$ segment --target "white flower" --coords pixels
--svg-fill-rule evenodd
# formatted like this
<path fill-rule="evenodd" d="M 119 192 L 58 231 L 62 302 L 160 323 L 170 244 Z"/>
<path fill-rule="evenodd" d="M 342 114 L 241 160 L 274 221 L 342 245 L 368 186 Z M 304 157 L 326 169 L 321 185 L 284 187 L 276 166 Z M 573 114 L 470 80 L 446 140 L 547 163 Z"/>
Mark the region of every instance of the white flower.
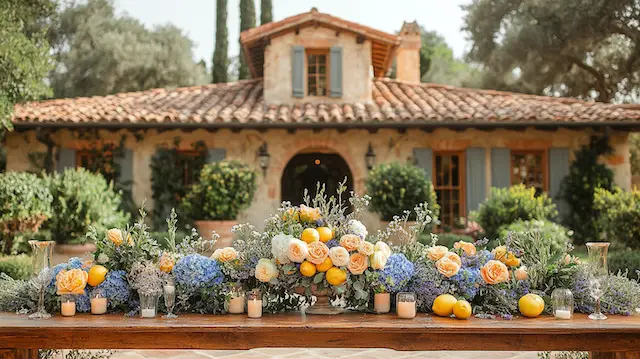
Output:
<path fill-rule="evenodd" d="M 97 262 L 103 264 L 108 263 L 110 259 L 105 253 L 100 253 L 97 259 Z"/>
<path fill-rule="evenodd" d="M 307 243 L 301 240 L 293 238 L 289 240 L 287 255 L 288 255 L 288 259 L 296 263 L 302 263 L 306 258 L 308 254 L 308 248 Z"/>
<path fill-rule="evenodd" d="M 366 226 L 361 222 L 357 220 L 353 219 L 350 219 L 347 225 L 347 231 L 349 234 L 353 234 L 358 236 L 362 239 L 364 240 L 368 234 L 368 232 Z"/>
<path fill-rule="evenodd" d="M 281 264 L 287 264 L 291 262 L 288 257 L 288 253 L 289 241 L 295 237 L 290 235 L 286 235 L 281 233 L 277 235 L 272 238 L 272 244 L 271 248 L 273 257 Z"/>
<path fill-rule="evenodd" d="M 391 256 L 391 251 L 390 247 L 386 243 L 382 241 L 377 241 L 373 249 L 377 252 L 382 252 L 387 259 Z"/>
<path fill-rule="evenodd" d="M 369 242 L 363 241 L 358 248 L 358 252 L 362 254 L 367 257 L 371 255 L 375 252 L 375 249 L 374 244 Z"/>
<path fill-rule="evenodd" d="M 268 259 L 260 259 L 256 266 L 255 272 L 255 276 L 258 280 L 262 282 L 267 283 L 278 276 L 278 271 L 276 265 L 272 260 Z"/>
<path fill-rule="evenodd" d="M 337 246 L 329 249 L 329 256 L 334 266 L 340 267 L 347 266 L 350 260 L 350 256 L 348 251 L 343 247 Z"/>
<path fill-rule="evenodd" d="M 371 268 L 375 270 L 379 270 L 383 269 L 386 265 L 388 258 L 382 251 L 375 251 L 370 257 L 370 264 Z"/>

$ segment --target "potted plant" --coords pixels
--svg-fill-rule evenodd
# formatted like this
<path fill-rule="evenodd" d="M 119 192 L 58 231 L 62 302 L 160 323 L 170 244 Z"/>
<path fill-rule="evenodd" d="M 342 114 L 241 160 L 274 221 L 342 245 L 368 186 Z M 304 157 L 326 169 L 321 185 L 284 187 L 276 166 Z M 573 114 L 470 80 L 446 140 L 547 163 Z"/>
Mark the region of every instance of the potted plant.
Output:
<path fill-rule="evenodd" d="M 425 232 L 431 232 L 437 222 L 440 207 L 437 202 L 436 194 L 431 182 L 427 177 L 425 172 L 420 168 L 410 164 L 390 163 L 376 166 L 369 173 L 366 183 L 367 192 L 371 197 L 371 209 L 379 215 L 382 222 L 382 227 L 386 227 L 396 214 L 401 216 L 405 211 L 412 211 L 416 205 L 427 202 L 433 221 L 425 227 Z M 415 221 L 415 212 L 410 213 L 409 221 Z"/>
<path fill-rule="evenodd" d="M 237 215 L 251 204 L 256 190 L 256 172 L 245 164 L 238 161 L 221 161 L 205 165 L 201 171 L 198 182 L 194 184 L 182 201 L 182 208 L 185 214 L 194 221 L 195 226 L 201 235 L 207 236 L 214 231 L 220 235 L 215 248 L 229 246 L 232 238 L 231 229 L 237 222 Z"/>

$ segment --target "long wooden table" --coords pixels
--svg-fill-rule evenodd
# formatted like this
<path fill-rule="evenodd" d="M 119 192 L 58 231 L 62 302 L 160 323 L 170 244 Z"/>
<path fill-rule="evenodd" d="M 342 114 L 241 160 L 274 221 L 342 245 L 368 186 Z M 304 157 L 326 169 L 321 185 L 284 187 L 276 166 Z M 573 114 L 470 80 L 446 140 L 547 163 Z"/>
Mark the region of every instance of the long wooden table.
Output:
<path fill-rule="evenodd" d="M 611 316 L 606 321 L 592 321 L 579 313 L 573 320 L 557 320 L 551 317 L 542 317 L 534 319 L 494 320 L 471 318 L 466 321 L 421 314 L 413 320 L 401 320 L 392 315 L 381 315 L 357 313 L 334 316 L 315 316 L 293 313 L 265 316 L 259 319 L 250 319 L 243 315 L 204 315 L 184 314 L 176 319 L 169 320 L 157 317 L 153 319 L 127 318 L 120 314 L 97 316 L 82 314 L 67 318 L 57 315 L 48 320 L 30 320 L 25 316 L 0 312 L 0 358 L 37 358 L 37 348 L 76 349 L 245 349 L 270 347 L 388 348 L 399 350 L 470 350 L 505 351 L 552 351 L 565 350 L 594 352 L 593 356 L 599 358 L 640 358 L 640 317 Z"/>

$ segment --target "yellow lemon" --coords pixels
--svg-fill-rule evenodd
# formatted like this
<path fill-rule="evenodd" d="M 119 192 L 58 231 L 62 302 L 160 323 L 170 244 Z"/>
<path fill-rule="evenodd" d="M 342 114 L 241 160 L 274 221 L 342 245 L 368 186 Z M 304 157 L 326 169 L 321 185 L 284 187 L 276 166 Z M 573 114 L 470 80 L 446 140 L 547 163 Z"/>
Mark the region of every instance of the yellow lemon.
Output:
<path fill-rule="evenodd" d="M 332 261 L 328 256 L 324 261 L 323 263 L 316 265 L 316 268 L 318 272 L 327 272 L 333 265 Z"/>
<path fill-rule="evenodd" d="M 88 276 L 87 283 L 93 287 L 97 286 L 103 282 L 106 278 L 107 272 L 108 274 L 108 269 L 103 266 L 99 265 L 94 265 L 89 271 Z"/>
<path fill-rule="evenodd" d="M 331 267 L 326 273 L 326 279 L 329 284 L 333 286 L 339 286 L 343 284 L 346 280 L 346 272 L 336 267 Z"/>
<path fill-rule="evenodd" d="M 457 319 L 466 319 L 471 316 L 472 312 L 472 308 L 470 304 L 470 303 L 465 300 L 458 300 L 453 307 L 453 313 Z"/>
<path fill-rule="evenodd" d="M 307 243 L 307 244 L 313 242 L 318 241 L 320 240 L 320 236 L 319 231 L 313 228 L 307 228 L 302 232 L 301 239 L 301 240 Z"/>
<path fill-rule="evenodd" d="M 308 261 L 304 261 L 301 265 L 300 268 L 300 272 L 303 276 L 310 277 L 314 276 L 316 273 L 316 266 L 312 263 Z"/>
<path fill-rule="evenodd" d="M 518 305 L 520 311 L 523 316 L 531 318 L 534 318 L 538 316 L 543 312 L 545 303 L 543 299 L 539 296 L 535 294 L 530 293 L 521 297 L 519 300 Z"/>
<path fill-rule="evenodd" d="M 449 294 L 444 294 L 437 297 L 434 302 L 432 308 L 433 312 L 437 315 L 446 317 L 451 315 L 453 312 L 453 306 L 457 303 L 457 299 L 453 295 Z"/>
<path fill-rule="evenodd" d="M 329 240 L 333 239 L 333 232 L 330 228 L 326 227 L 318 227 L 317 230 L 319 234 L 319 240 L 324 243 L 328 242 Z"/>

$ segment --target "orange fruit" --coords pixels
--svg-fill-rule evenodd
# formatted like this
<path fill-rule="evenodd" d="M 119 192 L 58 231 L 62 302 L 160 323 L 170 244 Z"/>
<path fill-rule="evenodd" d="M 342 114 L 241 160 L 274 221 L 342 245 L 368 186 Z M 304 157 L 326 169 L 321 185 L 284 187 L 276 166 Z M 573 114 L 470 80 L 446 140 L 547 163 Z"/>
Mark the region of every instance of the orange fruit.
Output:
<path fill-rule="evenodd" d="M 346 272 L 336 267 L 331 267 L 325 274 L 327 282 L 331 285 L 334 286 L 339 286 L 346 282 L 346 278 L 347 280 Z"/>
<path fill-rule="evenodd" d="M 89 270 L 88 275 L 87 283 L 93 287 L 97 286 L 103 282 L 106 278 L 107 272 L 108 274 L 108 269 L 103 266 L 99 265 L 95 265 Z"/>
<path fill-rule="evenodd" d="M 326 227 L 319 227 L 316 229 L 319 233 L 319 240 L 324 243 L 328 242 L 329 240 L 333 239 L 333 232 L 330 228 Z"/>
<path fill-rule="evenodd" d="M 519 299 L 518 304 L 519 309 L 522 315 L 526 317 L 533 318 L 537 317 L 543 312 L 545 303 L 543 299 L 539 296 L 535 294 L 530 293 L 523 296 Z"/>
<path fill-rule="evenodd" d="M 314 276 L 316 273 L 316 266 L 312 263 L 308 261 L 304 261 L 301 265 L 300 268 L 300 272 L 303 276 L 310 277 Z"/>
<path fill-rule="evenodd" d="M 307 228 L 302 232 L 301 236 L 301 240 L 307 243 L 307 244 L 312 242 L 319 241 L 320 239 L 320 235 L 318 231 L 316 229 L 312 228 Z"/>
<path fill-rule="evenodd" d="M 470 304 L 470 303 L 465 300 L 458 300 L 454 306 L 453 307 L 453 313 L 457 319 L 466 319 L 471 316 L 472 312 L 472 308 Z"/>
<path fill-rule="evenodd" d="M 328 256 L 324 261 L 323 263 L 316 265 L 316 268 L 318 272 L 327 272 L 332 266 L 333 268 L 333 264 L 330 258 Z"/>
<path fill-rule="evenodd" d="M 454 306 L 458 301 L 453 295 L 449 294 L 438 295 L 434 301 L 432 308 L 432 310 L 436 315 L 440 316 L 447 317 L 453 314 L 453 310 Z"/>

